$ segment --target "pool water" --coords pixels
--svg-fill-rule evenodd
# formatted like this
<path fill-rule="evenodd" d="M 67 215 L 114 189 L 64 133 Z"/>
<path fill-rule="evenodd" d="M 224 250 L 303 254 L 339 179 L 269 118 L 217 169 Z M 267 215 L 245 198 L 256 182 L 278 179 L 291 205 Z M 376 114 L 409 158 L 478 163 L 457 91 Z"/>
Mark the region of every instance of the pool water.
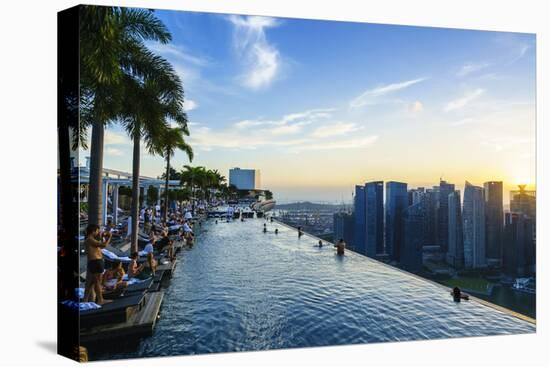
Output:
<path fill-rule="evenodd" d="M 210 220 L 197 229 L 195 246 L 179 255 L 179 261 L 170 286 L 166 291 L 160 319 L 152 337 L 142 340 L 137 349 L 129 352 L 111 353 L 97 358 L 117 358 L 180 355 L 383 342 L 459 337 L 530 333 L 535 332 L 535 325 L 475 301 L 454 302 L 447 289 L 349 251 L 343 256 L 337 256 L 331 244 L 321 248 L 316 247 L 318 239 L 305 235 L 298 239 L 296 230 L 260 219 L 250 219 L 244 222 L 234 221 L 229 223 Z M 263 223 L 267 224 L 268 233 L 263 233 Z"/>

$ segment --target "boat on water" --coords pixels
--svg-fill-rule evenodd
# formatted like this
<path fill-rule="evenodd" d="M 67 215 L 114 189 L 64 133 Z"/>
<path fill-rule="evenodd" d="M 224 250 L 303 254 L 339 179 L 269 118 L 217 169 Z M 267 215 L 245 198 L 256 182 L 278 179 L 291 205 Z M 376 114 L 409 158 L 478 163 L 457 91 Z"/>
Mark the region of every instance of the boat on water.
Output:
<path fill-rule="evenodd" d="M 536 283 L 534 278 L 530 277 L 528 278 L 516 278 L 515 282 L 512 286 L 512 289 L 517 291 L 534 294 L 536 293 Z"/>
<path fill-rule="evenodd" d="M 261 201 L 254 204 L 253 203 L 252 209 L 259 212 L 265 213 L 271 210 L 275 207 L 277 201 L 273 200 L 264 200 L 266 201 Z"/>

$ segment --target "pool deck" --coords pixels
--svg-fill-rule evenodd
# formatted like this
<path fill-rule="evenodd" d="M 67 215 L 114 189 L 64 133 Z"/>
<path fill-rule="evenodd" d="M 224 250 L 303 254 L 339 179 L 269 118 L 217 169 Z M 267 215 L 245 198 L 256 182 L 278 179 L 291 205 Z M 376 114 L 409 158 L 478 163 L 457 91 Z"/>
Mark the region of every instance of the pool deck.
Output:
<path fill-rule="evenodd" d="M 537 320 L 530 317 L 498 305 L 492 303 L 476 297 L 469 295 L 469 302 L 476 302 L 486 307 L 489 307 L 535 325 Z M 450 292 L 453 290 L 451 288 L 444 285 L 399 268 L 390 265 L 373 258 L 367 257 L 369 260 L 379 263 L 384 266 L 387 266 L 407 275 L 431 284 L 444 289 Z M 297 229 L 278 220 L 273 217 L 273 221 L 281 225 L 296 231 L 297 233 Z M 320 238 L 314 235 L 304 232 L 304 234 L 311 237 L 334 245 L 333 243 Z M 358 253 L 349 249 L 346 251 L 350 251 L 359 256 L 368 257 L 366 256 Z"/>
<path fill-rule="evenodd" d="M 178 257 L 172 261 L 158 266 L 155 279 L 150 288 L 146 291 L 144 305 L 131 307 L 127 311 L 127 320 L 121 323 L 102 325 L 82 330 L 80 334 L 80 344 L 85 346 L 94 345 L 101 348 L 101 344 L 117 338 L 130 339 L 135 340 L 152 335 L 156 322 L 160 316 L 160 311 L 164 297 L 164 291 L 161 289 L 167 286 L 165 281 L 171 277 L 177 265 Z M 174 242 L 175 253 L 178 254 L 183 249 L 184 245 L 183 241 Z M 81 275 L 85 276 L 85 272 Z"/>

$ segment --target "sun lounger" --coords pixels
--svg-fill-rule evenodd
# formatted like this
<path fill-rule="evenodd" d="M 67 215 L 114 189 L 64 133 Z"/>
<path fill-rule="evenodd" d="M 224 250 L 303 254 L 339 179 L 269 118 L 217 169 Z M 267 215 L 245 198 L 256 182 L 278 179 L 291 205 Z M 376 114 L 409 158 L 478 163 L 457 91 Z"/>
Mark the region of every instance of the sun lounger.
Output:
<path fill-rule="evenodd" d="M 102 249 L 101 251 L 103 255 L 106 260 L 110 260 L 111 262 L 115 261 L 119 261 L 123 263 L 130 263 L 131 261 L 131 259 L 127 256 L 119 256 L 113 252 L 110 251 L 106 249 Z"/>
<path fill-rule="evenodd" d="M 86 328 L 94 326 L 115 323 L 119 323 L 126 322 L 129 316 L 135 311 L 139 310 L 142 306 L 145 298 L 144 293 L 137 293 L 122 297 L 118 297 L 110 303 L 104 304 L 101 308 L 92 310 L 80 311 L 80 324 L 81 328 Z"/>

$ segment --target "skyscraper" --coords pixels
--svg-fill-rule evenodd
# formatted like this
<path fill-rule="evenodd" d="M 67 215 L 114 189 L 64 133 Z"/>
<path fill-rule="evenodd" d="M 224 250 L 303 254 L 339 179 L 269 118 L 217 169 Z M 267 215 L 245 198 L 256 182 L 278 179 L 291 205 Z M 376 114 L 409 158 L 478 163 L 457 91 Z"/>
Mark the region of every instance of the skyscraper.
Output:
<path fill-rule="evenodd" d="M 448 225 L 449 235 L 447 256 L 446 254 L 447 263 L 457 269 L 463 268 L 464 262 L 464 254 L 463 231 L 463 225 L 461 209 L 460 191 L 456 190 L 448 196 L 448 210 L 449 208 L 448 219 L 449 223 Z"/>
<path fill-rule="evenodd" d="M 402 232 L 403 228 L 402 223 L 402 218 L 403 212 L 408 206 L 408 200 L 407 185 L 406 183 L 390 181 L 386 183 L 386 196 L 385 209 L 386 213 L 385 232 L 385 244 L 386 252 L 392 260 L 399 261 L 403 235 Z"/>
<path fill-rule="evenodd" d="M 229 185 L 233 185 L 239 190 L 259 190 L 261 186 L 260 170 L 254 169 L 243 169 L 236 167 L 229 170 Z"/>
<path fill-rule="evenodd" d="M 402 214 L 403 244 L 400 256 L 400 261 L 401 267 L 410 272 L 419 272 L 422 268 L 422 249 L 425 236 L 424 235 L 424 222 L 426 218 L 425 213 L 424 203 L 420 202 L 405 209 Z"/>
<path fill-rule="evenodd" d="M 419 203 L 425 195 L 426 191 L 424 187 L 417 187 L 419 188 L 409 190 L 409 206 L 412 205 Z"/>
<path fill-rule="evenodd" d="M 366 194 L 364 186 L 357 185 L 355 186 L 354 205 L 354 225 L 353 246 L 356 251 L 362 254 L 366 254 Z"/>
<path fill-rule="evenodd" d="M 532 190 L 526 190 L 524 185 L 518 185 L 519 190 L 514 190 L 510 191 L 510 211 L 514 213 L 520 213 L 526 215 L 532 219 L 536 219 L 536 191 Z"/>
<path fill-rule="evenodd" d="M 487 261 L 489 265 L 498 266 L 502 263 L 502 246 L 503 226 L 504 222 L 503 217 L 503 186 L 502 181 L 490 181 L 484 183 L 486 230 L 486 241 Z"/>
<path fill-rule="evenodd" d="M 439 198 L 439 187 L 432 189 L 427 189 L 422 197 L 422 202 L 424 202 L 424 209 L 426 218 L 425 223 L 425 238 L 426 244 L 430 245 L 434 245 L 438 243 L 438 237 L 437 233 L 438 225 L 438 209 L 437 205 Z"/>
<path fill-rule="evenodd" d="M 384 220 L 383 185 L 383 181 L 374 181 L 365 184 L 366 205 L 366 233 L 365 237 L 366 241 L 366 256 L 373 257 L 384 252 Z"/>
<path fill-rule="evenodd" d="M 472 185 L 466 181 L 465 185 L 463 207 L 463 231 L 464 253 L 464 263 L 466 269 L 487 267 L 486 256 L 485 227 L 485 206 L 484 191 L 482 187 Z"/>
<path fill-rule="evenodd" d="M 534 225 L 534 221 L 527 215 L 520 213 L 506 213 L 505 218 L 504 236 L 503 269 L 506 274 L 510 276 L 524 276 L 533 274 L 535 270 L 535 242 L 532 234 Z"/>
<path fill-rule="evenodd" d="M 509 264 L 514 260 L 510 258 L 518 251 L 516 247 L 521 247 L 519 240 L 520 237 L 516 236 L 516 240 L 509 239 L 510 233 L 519 230 L 515 227 L 523 228 L 525 232 L 525 250 L 523 253 L 525 257 L 524 271 L 527 275 L 535 273 L 536 261 L 536 191 L 532 190 L 525 190 L 525 185 L 519 185 L 519 190 L 514 190 L 510 192 L 510 209 L 512 214 L 523 216 L 518 219 L 511 219 L 507 218 L 505 222 L 505 237 L 504 241 L 505 247 L 503 253 L 505 265 L 508 269 L 504 269 L 509 273 L 513 267 Z M 513 248 L 507 248 L 515 244 Z M 517 250 L 514 253 L 514 248 Z"/>
<path fill-rule="evenodd" d="M 448 248 L 448 196 L 455 191 L 455 185 L 445 182 L 447 181 L 440 180 L 439 190 L 438 211 L 438 226 L 437 230 L 438 236 L 438 244 L 440 245 L 442 253 L 446 253 Z"/>

